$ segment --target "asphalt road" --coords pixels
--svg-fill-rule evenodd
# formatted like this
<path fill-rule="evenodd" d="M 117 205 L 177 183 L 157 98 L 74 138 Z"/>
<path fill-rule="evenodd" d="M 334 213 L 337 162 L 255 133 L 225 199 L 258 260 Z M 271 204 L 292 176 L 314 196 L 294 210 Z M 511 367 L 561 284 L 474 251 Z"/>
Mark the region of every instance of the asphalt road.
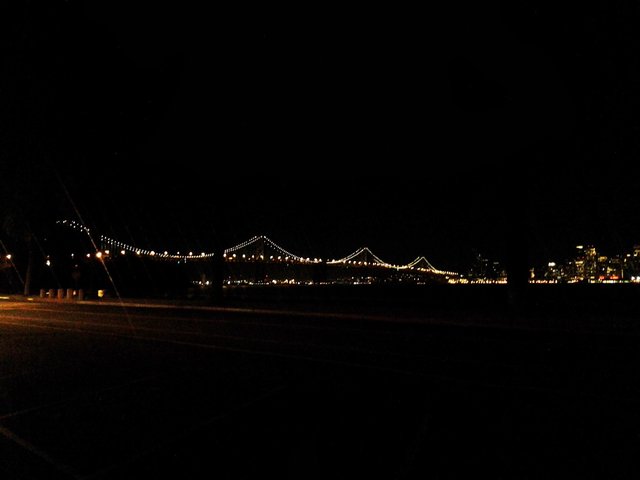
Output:
<path fill-rule="evenodd" d="M 581 478 L 640 478 L 640 353 L 636 334 L 601 333 L 459 324 L 398 317 L 369 318 L 363 315 L 214 308 L 175 308 L 159 306 L 0 300 L 0 477 L 4 479 L 65 479 L 180 478 L 253 479 L 397 479 L 486 477 L 496 479 Z"/>

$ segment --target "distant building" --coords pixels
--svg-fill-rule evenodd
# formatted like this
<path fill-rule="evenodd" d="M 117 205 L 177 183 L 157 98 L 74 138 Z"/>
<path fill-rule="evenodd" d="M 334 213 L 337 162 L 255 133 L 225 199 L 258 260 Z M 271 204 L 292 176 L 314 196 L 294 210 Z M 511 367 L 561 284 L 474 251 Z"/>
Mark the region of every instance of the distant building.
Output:
<path fill-rule="evenodd" d="M 468 280 L 472 282 L 505 282 L 507 279 L 507 275 L 506 270 L 499 261 L 491 260 L 485 257 L 481 254 L 477 253 L 473 262 L 467 274 Z"/>

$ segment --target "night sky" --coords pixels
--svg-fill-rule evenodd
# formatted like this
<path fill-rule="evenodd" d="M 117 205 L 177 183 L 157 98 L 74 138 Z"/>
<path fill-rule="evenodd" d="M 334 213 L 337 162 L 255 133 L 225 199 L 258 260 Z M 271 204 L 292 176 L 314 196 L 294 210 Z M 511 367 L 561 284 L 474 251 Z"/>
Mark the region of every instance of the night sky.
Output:
<path fill-rule="evenodd" d="M 386 261 L 403 263 L 423 254 L 439 269 L 463 269 L 476 251 L 501 261 L 509 241 L 526 248 L 532 263 L 561 259 L 579 243 L 592 243 L 605 253 L 620 253 L 640 241 L 637 162 L 640 144 L 640 72 L 638 11 L 614 2 L 560 8 L 553 2 L 497 2 L 411 10 L 393 6 L 233 7 L 114 1 L 107 4 L 71 1 L 0 8 L 5 50 L 2 89 L 3 168 L 30 186 L 25 171 L 39 170 L 48 174 L 59 215 L 81 220 L 107 234 L 145 248 L 209 250 L 216 241 L 230 246 L 261 233 L 290 250 L 304 256 L 341 257 L 365 244 Z"/>

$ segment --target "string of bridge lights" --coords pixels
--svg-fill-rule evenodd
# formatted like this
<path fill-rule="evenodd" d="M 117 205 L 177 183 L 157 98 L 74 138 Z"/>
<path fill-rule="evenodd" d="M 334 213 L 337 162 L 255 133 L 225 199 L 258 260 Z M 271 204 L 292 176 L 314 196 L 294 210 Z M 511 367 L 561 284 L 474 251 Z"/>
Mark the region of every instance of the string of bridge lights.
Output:
<path fill-rule="evenodd" d="M 376 266 L 400 270 L 411 269 L 445 275 L 456 275 L 458 273 L 436 269 L 424 256 L 418 258 L 406 265 L 394 265 L 384 261 L 373 253 L 368 247 L 361 247 L 352 253 L 340 259 L 326 261 L 330 265 L 339 264 L 365 266 Z M 322 258 L 306 258 L 292 253 L 283 248 L 264 235 L 259 235 L 224 250 L 223 257 L 227 260 L 232 261 L 238 259 L 239 253 L 241 259 L 265 260 L 264 246 L 260 255 L 253 255 L 240 254 L 240 251 L 261 241 L 276 251 L 279 255 L 269 255 L 269 261 L 294 261 L 300 263 L 323 263 Z M 136 247 L 105 235 L 100 235 L 99 239 L 102 246 L 108 246 L 119 250 L 121 255 L 132 253 L 138 256 L 146 256 L 179 261 L 210 259 L 216 254 L 208 252 L 182 254 L 178 253 L 172 254 L 167 251 L 158 251 Z M 89 228 L 73 220 L 63 220 L 56 222 L 90 236 L 91 232 Z M 102 257 L 102 252 L 95 253 L 98 258 Z M 427 264 L 426 268 L 416 266 L 420 264 Z M 366 260 L 371 257 L 373 261 Z M 108 254 L 109 250 L 104 251 Z"/>
<path fill-rule="evenodd" d="M 266 243 L 279 253 L 281 254 L 278 257 L 270 256 L 271 261 L 276 259 L 280 260 L 284 259 L 289 261 L 291 259 L 303 263 L 318 263 L 322 262 L 322 259 L 314 258 L 315 259 L 301 257 L 292 253 L 281 247 L 264 235 L 255 236 L 248 240 L 228 249 L 224 250 L 223 256 L 226 258 L 228 256 L 235 257 L 234 253 L 255 243 L 262 241 Z M 264 259 L 264 255 L 260 255 L 260 259 Z"/>
<path fill-rule="evenodd" d="M 412 262 L 405 266 L 409 268 L 415 267 L 419 264 L 424 263 L 426 263 L 427 267 L 426 268 L 430 270 L 438 270 L 430 264 L 430 262 L 426 259 L 427 258 L 423 256 L 417 258 Z M 422 267 L 417 267 L 420 268 Z"/>
<path fill-rule="evenodd" d="M 373 264 L 383 266 L 396 267 L 392 265 L 385 262 L 375 255 L 371 251 L 368 247 L 362 247 L 357 250 L 351 254 L 341 259 L 329 261 L 328 264 L 347 263 L 352 263 L 353 259 L 359 256 L 364 256 L 366 259 L 366 255 L 370 255 L 374 261 L 372 262 L 368 262 L 365 264 Z M 362 263 L 362 261 L 359 262 Z"/>
<path fill-rule="evenodd" d="M 390 268 L 394 268 L 400 270 L 413 269 L 425 272 L 447 275 L 457 275 L 455 272 L 445 271 L 437 269 L 423 256 L 417 258 L 412 262 L 406 265 L 394 265 L 384 261 L 377 256 L 367 247 L 362 247 L 351 254 L 341 259 L 329 261 L 328 264 L 343 264 L 362 265 L 367 266 L 372 265 Z M 356 258 L 361 257 L 367 258 L 367 256 L 371 256 L 373 259 L 372 263 L 366 260 L 355 260 Z M 426 263 L 427 267 L 418 267 L 418 265 L 422 263 Z"/>
<path fill-rule="evenodd" d="M 202 252 L 199 254 L 194 254 L 192 251 L 187 254 L 180 254 L 179 252 L 175 254 L 171 254 L 167 251 L 158 251 L 136 247 L 125 243 L 104 235 L 99 235 L 100 244 L 104 246 L 108 245 L 113 248 L 120 249 L 120 254 L 133 253 L 142 256 L 155 256 L 162 258 L 176 260 L 200 259 L 213 257 L 213 253 Z M 63 220 L 59 222 L 57 222 L 86 234 L 90 235 L 91 233 L 89 228 L 79 223 L 72 220 Z"/>
<path fill-rule="evenodd" d="M 416 269 L 421 271 L 425 271 L 432 272 L 437 274 L 452 275 L 456 275 L 456 273 L 454 272 L 440 270 L 436 268 L 423 256 L 417 258 L 412 262 L 402 267 L 402 268 L 407 269 Z M 426 267 L 422 267 L 416 266 L 420 264 L 426 264 Z"/>

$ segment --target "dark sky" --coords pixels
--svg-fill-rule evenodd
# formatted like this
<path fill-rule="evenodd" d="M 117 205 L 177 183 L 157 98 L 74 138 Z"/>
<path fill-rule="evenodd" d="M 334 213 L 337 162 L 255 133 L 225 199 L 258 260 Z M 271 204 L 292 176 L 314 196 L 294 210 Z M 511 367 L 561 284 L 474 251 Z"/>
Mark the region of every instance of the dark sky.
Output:
<path fill-rule="evenodd" d="M 69 0 L 2 8 L 3 31 L 9 34 L 2 93 L 4 141 L 22 143 L 22 149 L 5 148 L 3 161 L 42 165 L 59 178 L 52 183 L 69 194 L 61 209 L 108 233 L 149 248 L 208 250 L 215 240 L 230 245 L 262 233 L 296 253 L 325 257 L 346 255 L 364 244 L 390 262 L 406 262 L 425 254 L 438 268 L 463 268 L 475 249 L 501 260 L 508 242 L 520 241 L 534 262 L 565 256 L 577 243 L 594 243 L 607 253 L 617 253 L 640 241 L 637 176 L 640 82 L 638 13 L 634 7 L 612 2 L 560 7 L 554 2 L 461 3 L 416 10 L 393 6 L 235 7 L 114 1 L 104 4 Z"/>

